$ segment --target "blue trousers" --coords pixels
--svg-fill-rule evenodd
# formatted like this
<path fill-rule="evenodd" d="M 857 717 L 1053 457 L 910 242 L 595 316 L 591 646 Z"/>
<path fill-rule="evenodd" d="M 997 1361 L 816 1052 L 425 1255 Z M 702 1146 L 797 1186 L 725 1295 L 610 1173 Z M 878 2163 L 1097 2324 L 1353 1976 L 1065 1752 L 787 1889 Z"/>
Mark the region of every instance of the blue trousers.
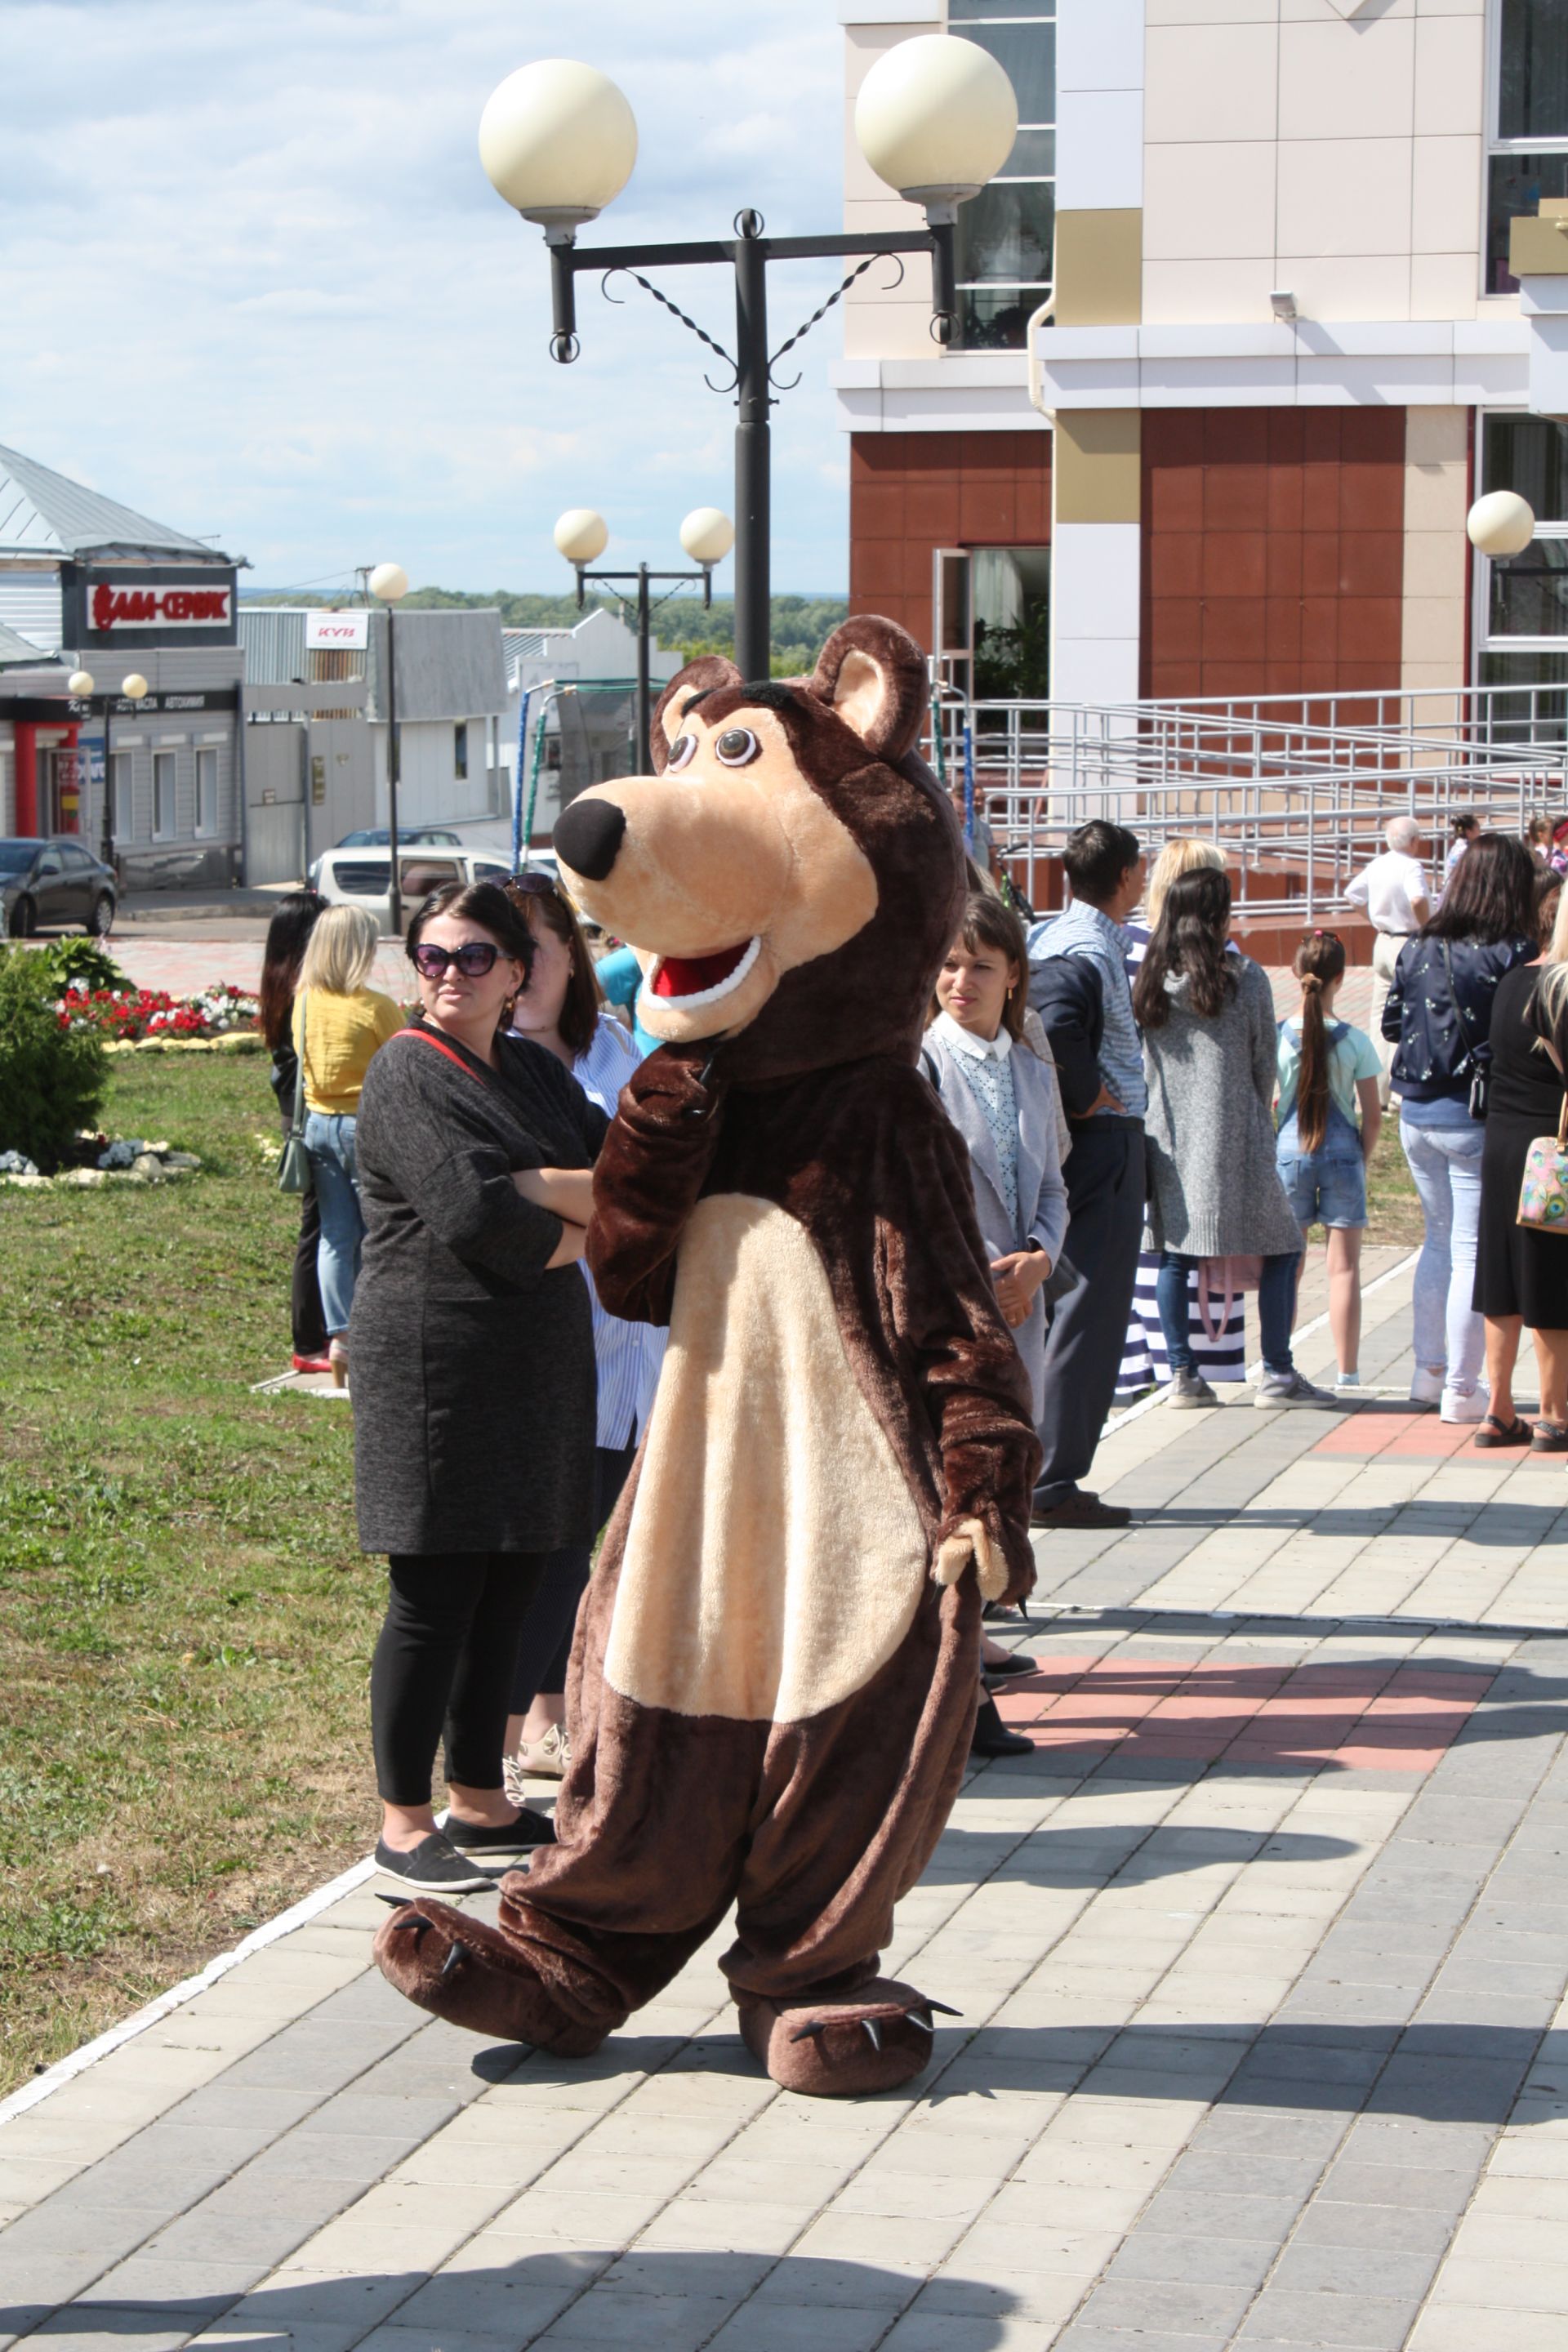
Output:
<path fill-rule="evenodd" d="M 1290 1337 L 1300 1253 L 1264 1256 L 1258 1298 L 1263 1361 L 1269 1372 L 1289 1372 L 1293 1368 Z M 1193 1364 L 1188 1318 L 1188 1275 L 1203 1262 L 1199 1258 L 1167 1250 L 1163 1255 L 1156 1284 L 1156 1302 L 1172 1370 L 1189 1370 Z"/>
<path fill-rule="evenodd" d="M 303 1136 L 310 1161 L 321 1223 L 317 1273 L 328 1335 L 339 1337 L 347 1331 L 365 1225 L 359 1203 L 354 1117 L 309 1111 Z"/>

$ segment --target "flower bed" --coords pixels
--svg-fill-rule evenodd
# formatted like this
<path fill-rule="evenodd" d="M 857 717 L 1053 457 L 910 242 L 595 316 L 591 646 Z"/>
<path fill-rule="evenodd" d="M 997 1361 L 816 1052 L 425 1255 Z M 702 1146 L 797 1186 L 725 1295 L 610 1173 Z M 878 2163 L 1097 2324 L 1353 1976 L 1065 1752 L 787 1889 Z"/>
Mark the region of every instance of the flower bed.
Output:
<path fill-rule="evenodd" d="M 56 1004 L 62 1027 L 94 1030 L 111 1046 L 176 1041 L 189 1042 L 256 1035 L 257 1000 L 254 994 L 223 982 L 191 996 L 176 999 L 164 991 L 136 988 L 91 987 L 83 980 L 71 982 Z"/>

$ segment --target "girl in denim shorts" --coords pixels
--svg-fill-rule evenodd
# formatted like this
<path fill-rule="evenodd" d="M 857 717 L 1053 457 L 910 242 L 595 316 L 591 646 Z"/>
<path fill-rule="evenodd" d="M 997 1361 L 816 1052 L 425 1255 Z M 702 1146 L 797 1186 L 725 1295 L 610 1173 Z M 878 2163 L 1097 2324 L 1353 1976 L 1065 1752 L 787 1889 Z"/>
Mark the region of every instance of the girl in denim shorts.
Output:
<path fill-rule="evenodd" d="M 1367 1217 L 1365 1168 L 1375 1144 L 1381 1116 L 1378 1095 L 1382 1064 L 1367 1034 L 1332 1017 L 1332 1005 L 1346 967 L 1345 948 L 1333 933 L 1317 929 L 1301 941 L 1292 967 L 1302 992 L 1300 1014 L 1279 1024 L 1277 1166 L 1304 1236 L 1315 1223 L 1327 1230 L 1330 1323 L 1338 1359 L 1338 1389 L 1357 1388 L 1361 1311 L 1360 1247 Z"/>

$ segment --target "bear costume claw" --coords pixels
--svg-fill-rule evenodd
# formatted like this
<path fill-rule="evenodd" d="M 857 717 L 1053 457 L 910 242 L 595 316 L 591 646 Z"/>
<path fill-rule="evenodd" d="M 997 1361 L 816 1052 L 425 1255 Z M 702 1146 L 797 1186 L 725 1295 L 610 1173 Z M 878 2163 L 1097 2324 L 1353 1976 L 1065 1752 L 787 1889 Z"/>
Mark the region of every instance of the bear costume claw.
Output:
<path fill-rule="evenodd" d="M 931 2011 L 957 2014 L 900 1981 L 879 1979 L 865 1986 L 854 1998 L 775 2002 L 759 1997 L 737 1996 L 741 2030 L 747 2046 L 779 2086 L 808 2096 L 856 2096 L 894 2090 L 913 2080 L 929 2063 L 935 2036 Z"/>
<path fill-rule="evenodd" d="M 499 2040 L 526 2042 L 568 2058 L 590 2056 L 604 2042 L 607 2028 L 579 2020 L 556 2000 L 525 1956 L 493 1927 L 441 1902 L 422 1898 L 401 1906 L 382 1924 L 373 1954 L 383 1974 L 405 1998 L 446 2021 Z"/>

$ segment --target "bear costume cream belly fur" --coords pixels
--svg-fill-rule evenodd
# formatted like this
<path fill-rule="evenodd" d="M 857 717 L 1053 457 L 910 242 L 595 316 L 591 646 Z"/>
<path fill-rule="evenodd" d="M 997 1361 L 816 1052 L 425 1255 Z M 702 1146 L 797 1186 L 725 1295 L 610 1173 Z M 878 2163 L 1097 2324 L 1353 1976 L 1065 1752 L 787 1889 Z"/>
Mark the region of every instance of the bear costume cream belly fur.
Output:
<path fill-rule="evenodd" d="M 963 908 L 965 865 L 952 813 L 913 750 L 925 699 L 925 662 L 914 642 L 889 622 L 855 619 L 834 634 L 810 682 L 745 686 L 729 663 L 705 658 L 673 680 L 658 708 L 656 775 L 593 787 L 568 808 L 555 838 L 574 896 L 645 959 L 642 1021 L 667 1043 L 629 1081 L 596 1171 L 588 1256 L 605 1306 L 671 1328 L 658 1402 L 581 1609 L 567 1697 L 574 1760 L 556 1810 L 558 1842 L 505 1880 L 496 1929 L 426 1898 L 400 1907 L 377 1939 L 382 1969 L 414 2000 L 473 2029 L 582 2055 L 658 1991 L 735 1906 L 735 1940 L 724 1958 L 748 2044 L 780 2083 L 816 2093 L 859 2093 L 906 2082 L 926 2063 L 936 2002 L 877 1973 L 896 1904 L 927 1863 L 961 1781 L 976 1702 L 982 1597 L 1021 1596 L 1034 1580 L 1026 1517 L 1037 1456 L 1026 1378 L 999 1313 L 973 1220 L 966 1154 L 915 1063 L 931 989 Z"/>

